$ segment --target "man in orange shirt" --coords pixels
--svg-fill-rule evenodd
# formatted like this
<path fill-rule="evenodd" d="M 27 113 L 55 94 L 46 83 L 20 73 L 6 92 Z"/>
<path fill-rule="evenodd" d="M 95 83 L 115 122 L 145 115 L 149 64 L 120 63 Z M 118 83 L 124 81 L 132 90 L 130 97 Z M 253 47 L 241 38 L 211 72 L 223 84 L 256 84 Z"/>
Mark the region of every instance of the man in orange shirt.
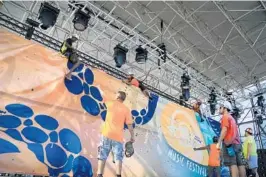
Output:
<path fill-rule="evenodd" d="M 213 137 L 213 144 L 210 144 L 210 145 L 198 148 L 194 148 L 195 152 L 197 150 L 209 150 L 209 154 L 208 169 L 208 177 L 213 177 L 214 172 L 216 175 L 216 177 L 220 177 L 221 176 L 220 161 L 220 149 L 217 149 L 218 137 L 214 136 L 216 137 Z"/>
<path fill-rule="evenodd" d="M 126 93 L 121 91 L 119 91 L 117 97 L 115 101 L 106 102 L 107 112 L 106 118 L 102 125 L 101 131 L 102 135 L 101 141 L 100 145 L 98 149 L 98 166 L 97 177 L 103 177 L 103 173 L 105 165 L 106 159 L 107 159 L 110 152 L 112 150 L 114 154 L 116 165 L 116 171 L 117 177 L 121 177 L 122 166 L 123 152 L 123 140 L 124 124 L 127 124 L 129 132 L 130 132 L 131 136 L 131 142 L 134 142 L 134 133 L 132 123 L 133 125 L 133 121 L 130 110 L 126 107 L 123 103 L 126 98 Z"/>
<path fill-rule="evenodd" d="M 124 80 L 122 81 L 129 85 L 132 85 L 136 87 L 140 88 L 140 89 L 145 96 L 152 100 L 152 98 L 149 93 L 149 92 L 145 86 L 143 85 L 142 81 L 139 81 L 135 78 L 133 73 L 129 72 L 129 73 L 126 80 Z"/>
<path fill-rule="evenodd" d="M 223 141 L 223 157 L 224 165 L 230 167 L 231 177 L 246 177 L 245 166 L 245 162 L 242 151 L 242 148 L 236 122 L 234 118 L 230 115 L 230 110 L 231 112 L 232 108 L 231 104 L 227 101 L 226 101 L 222 104 L 221 105 L 220 110 L 220 114 L 222 114 L 221 125 L 221 131 L 219 140 L 217 144 L 217 148 L 220 148 L 220 145 Z"/>

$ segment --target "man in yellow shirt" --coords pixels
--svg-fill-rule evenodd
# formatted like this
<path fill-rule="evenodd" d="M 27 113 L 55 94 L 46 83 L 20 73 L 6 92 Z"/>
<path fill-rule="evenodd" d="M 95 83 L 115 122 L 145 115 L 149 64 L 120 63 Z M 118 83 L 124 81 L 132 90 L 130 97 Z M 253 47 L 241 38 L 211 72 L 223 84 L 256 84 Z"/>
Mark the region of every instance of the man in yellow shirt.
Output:
<path fill-rule="evenodd" d="M 69 80 L 71 80 L 71 74 L 81 63 L 81 61 L 79 60 L 75 50 L 73 46 L 73 43 L 77 42 L 79 38 L 79 36 L 75 34 L 70 38 L 66 39 L 61 46 L 60 49 L 61 54 L 62 54 L 67 57 L 67 58 L 73 65 L 72 67 L 66 75 L 65 77 Z"/>
<path fill-rule="evenodd" d="M 126 98 L 126 93 L 121 91 L 119 91 L 117 97 L 115 101 L 106 102 L 107 112 L 106 118 L 102 125 L 101 131 L 102 135 L 101 141 L 100 145 L 98 149 L 98 164 L 97 177 L 103 177 L 103 173 L 105 165 L 106 159 L 107 159 L 110 152 L 112 150 L 114 154 L 116 165 L 116 171 L 117 177 L 121 177 L 122 166 L 123 152 L 123 140 L 124 124 L 127 124 L 131 137 L 130 141 L 134 143 L 134 133 L 132 123 L 133 125 L 133 121 L 130 110 L 126 107 L 123 103 Z"/>
<path fill-rule="evenodd" d="M 257 174 L 258 163 L 257 148 L 256 143 L 252 135 L 253 135 L 253 132 L 251 128 L 247 128 L 245 131 L 245 140 L 243 144 L 243 152 L 244 156 L 248 163 L 248 166 L 249 168 L 256 177 L 259 177 L 258 172 Z"/>

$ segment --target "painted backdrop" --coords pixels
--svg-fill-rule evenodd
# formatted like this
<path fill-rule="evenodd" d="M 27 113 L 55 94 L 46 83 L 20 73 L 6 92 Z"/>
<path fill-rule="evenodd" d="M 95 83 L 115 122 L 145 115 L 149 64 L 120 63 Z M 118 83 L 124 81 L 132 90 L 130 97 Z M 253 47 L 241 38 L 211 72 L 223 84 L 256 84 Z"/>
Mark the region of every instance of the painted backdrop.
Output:
<path fill-rule="evenodd" d="M 133 177 L 191 177 L 202 177 L 206 175 L 206 167 L 208 159 L 208 151 L 193 151 L 193 147 L 200 147 L 210 143 L 215 131 L 208 120 L 198 123 L 198 119 L 194 112 L 177 104 L 152 94 L 153 99 L 149 101 L 138 88 L 128 86 L 116 79 L 99 70 L 93 69 L 83 65 L 77 68 L 73 74 L 71 81 L 65 80 L 64 75 L 72 65 L 58 53 L 10 32 L 0 29 L 0 36 L 0 168 L 0 172 L 12 172 L 56 176 L 95 176 L 97 168 L 97 149 L 100 138 L 100 123 L 105 120 L 106 111 L 105 101 L 113 100 L 117 91 L 122 90 L 127 93 L 126 105 L 130 108 L 134 121 L 136 140 L 134 145 L 135 153 L 130 159 L 125 157 L 122 176 Z M 115 176 L 115 165 L 108 159 L 104 176 L 111 177 Z M 129 135 L 126 131 L 124 141 L 128 140 Z"/>

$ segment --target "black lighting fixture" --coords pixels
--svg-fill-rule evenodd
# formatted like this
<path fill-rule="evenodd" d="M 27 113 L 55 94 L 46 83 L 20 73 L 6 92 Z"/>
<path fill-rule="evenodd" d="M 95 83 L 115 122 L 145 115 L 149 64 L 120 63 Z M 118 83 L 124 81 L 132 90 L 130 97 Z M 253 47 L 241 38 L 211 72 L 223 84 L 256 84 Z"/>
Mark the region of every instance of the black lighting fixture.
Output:
<path fill-rule="evenodd" d="M 212 115 L 214 115 L 216 110 L 217 99 L 216 101 L 217 96 L 215 92 L 215 88 L 212 88 L 211 91 L 210 95 L 209 93 L 210 98 L 209 98 L 208 102 L 210 105 L 210 111 Z"/>
<path fill-rule="evenodd" d="M 160 70 L 161 62 L 160 63 L 161 59 L 165 64 L 167 56 L 166 51 L 166 47 L 164 43 L 162 43 L 158 45 L 158 49 L 159 48 L 157 51 L 159 56 L 158 61 L 158 65 Z"/>
<path fill-rule="evenodd" d="M 258 110 L 254 109 L 254 115 L 256 119 L 257 124 L 259 125 L 263 124 L 263 116 Z"/>
<path fill-rule="evenodd" d="M 47 2 L 43 2 L 41 5 L 40 9 L 39 10 L 39 15 L 38 19 L 39 19 L 41 23 L 40 28 L 44 30 L 46 30 L 50 27 L 55 25 L 57 19 L 60 12 L 60 9 L 54 7 L 50 4 Z"/>
<path fill-rule="evenodd" d="M 26 21 L 26 23 L 30 25 L 27 29 L 25 36 L 26 39 L 31 40 L 33 34 L 35 30 L 35 28 L 39 26 L 39 23 L 36 21 L 29 18 L 27 18 Z"/>
<path fill-rule="evenodd" d="M 232 106 L 232 109 L 230 115 L 231 113 L 231 115 L 236 121 L 237 122 L 241 115 L 240 113 L 240 109 L 237 107 L 236 102 L 233 96 L 233 93 L 229 91 L 227 91 L 226 90 L 225 95 L 226 96 L 228 103 L 229 101 Z"/>
<path fill-rule="evenodd" d="M 141 64 L 145 63 L 147 59 L 148 51 L 145 49 L 141 47 L 141 44 L 136 50 L 136 54 L 135 61 L 140 64 Z"/>
<path fill-rule="evenodd" d="M 190 78 L 187 72 L 184 72 L 182 76 L 181 77 L 181 85 L 182 95 L 185 101 L 188 101 L 190 97 Z"/>
<path fill-rule="evenodd" d="M 126 63 L 126 57 L 128 50 L 128 49 L 124 47 L 119 44 L 114 48 L 114 58 L 116 65 L 117 68 L 121 68 L 122 65 Z"/>
<path fill-rule="evenodd" d="M 259 95 L 261 96 L 258 96 L 257 101 L 257 105 L 260 107 L 264 107 L 264 103 L 265 99 L 264 99 L 263 95 Z"/>
<path fill-rule="evenodd" d="M 90 15 L 90 11 L 88 10 L 84 11 L 86 10 L 83 11 L 80 7 L 80 9 L 78 9 L 72 22 L 74 23 L 74 28 L 78 31 L 83 31 L 87 29 L 88 25 L 88 23 L 91 17 Z"/>

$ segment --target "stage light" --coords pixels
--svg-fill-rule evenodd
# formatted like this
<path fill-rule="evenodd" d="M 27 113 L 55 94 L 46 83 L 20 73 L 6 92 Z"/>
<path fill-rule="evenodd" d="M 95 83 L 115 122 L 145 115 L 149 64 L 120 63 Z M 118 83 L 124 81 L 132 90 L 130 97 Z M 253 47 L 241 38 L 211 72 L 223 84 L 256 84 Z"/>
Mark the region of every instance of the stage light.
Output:
<path fill-rule="evenodd" d="M 121 68 L 122 65 L 126 63 L 126 55 L 128 51 L 128 49 L 124 47 L 122 47 L 119 43 L 114 49 L 114 58 L 116 65 L 117 68 Z"/>
<path fill-rule="evenodd" d="M 210 95 L 209 93 L 210 99 L 209 98 L 208 102 L 210 105 L 210 111 L 212 115 L 214 115 L 216 110 L 216 106 L 217 102 L 216 98 L 217 96 L 215 92 L 215 88 L 212 88 Z"/>
<path fill-rule="evenodd" d="M 88 27 L 88 23 L 91 17 L 89 14 L 89 12 L 85 12 L 80 9 L 75 13 L 75 16 L 72 22 L 74 23 L 74 28 L 78 31 L 83 31 Z"/>
<path fill-rule="evenodd" d="M 257 105 L 260 107 L 264 107 L 264 103 L 265 99 L 264 99 L 263 95 L 260 95 L 257 99 Z"/>
<path fill-rule="evenodd" d="M 40 8 L 39 11 L 39 15 L 38 19 L 39 19 L 41 23 L 40 28 L 42 28 L 44 30 L 48 29 L 50 27 L 55 25 L 57 18 L 60 12 L 60 10 L 54 7 L 48 3 L 47 2 L 43 2 L 45 3 L 42 3 Z"/>
<path fill-rule="evenodd" d="M 140 46 L 136 49 L 136 54 L 135 61 L 140 64 L 141 64 L 145 63 L 147 59 L 148 51 Z"/>
<path fill-rule="evenodd" d="M 185 101 L 188 101 L 190 97 L 190 78 L 187 72 L 185 72 L 181 77 L 181 88 L 183 97 Z"/>

